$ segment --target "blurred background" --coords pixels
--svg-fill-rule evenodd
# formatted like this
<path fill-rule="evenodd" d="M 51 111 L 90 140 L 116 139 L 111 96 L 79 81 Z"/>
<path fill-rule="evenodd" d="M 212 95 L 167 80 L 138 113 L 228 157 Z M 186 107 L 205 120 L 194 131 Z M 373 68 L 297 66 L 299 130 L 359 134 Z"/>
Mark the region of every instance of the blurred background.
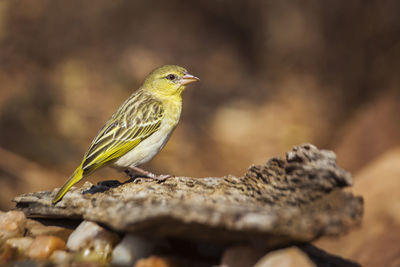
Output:
<path fill-rule="evenodd" d="M 400 266 L 400 98 L 400 2 L 395 0 L 381 1 L 261 1 L 193 1 L 181 0 L 159 1 L 60 1 L 48 0 L 22 1 L 0 1 L 0 209 L 6 210 L 12 207 L 11 199 L 18 194 L 60 186 L 79 164 L 83 154 L 100 127 L 129 95 L 138 88 L 151 70 L 163 64 L 177 64 L 185 67 L 193 74 L 201 78 L 201 82 L 190 86 L 184 95 L 184 108 L 180 124 L 162 153 L 144 167 L 154 172 L 201 177 L 201 176 L 242 175 L 250 164 L 262 164 L 272 156 L 281 155 L 295 145 L 307 142 L 336 151 L 339 165 L 353 172 L 355 186 L 351 190 L 364 196 L 366 208 L 363 226 L 340 239 L 318 241 L 317 245 L 326 250 L 357 261 L 366 266 Z M 125 179 L 124 175 L 110 170 L 102 170 L 87 179 L 93 182 L 104 179 Z"/>

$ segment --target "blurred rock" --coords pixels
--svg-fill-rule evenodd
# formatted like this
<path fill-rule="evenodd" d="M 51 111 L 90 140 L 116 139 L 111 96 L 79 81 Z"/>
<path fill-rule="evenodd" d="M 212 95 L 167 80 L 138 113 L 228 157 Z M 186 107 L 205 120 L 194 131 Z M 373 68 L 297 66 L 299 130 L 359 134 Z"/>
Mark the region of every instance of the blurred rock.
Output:
<path fill-rule="evenodd" d="M 326 253 L 326 252 L 311 245 L 305 244 L 297 246 L 291 246 L 270 251 L 261 250 L 260 248 L 252 246 L 242 247 L 244 246 L 233 247 L 226 250 L 222 259 L 221 266 L 228 267 L 243 267 L 252 266 L 256 267 L 279 266 L 287 267 L 292 266 L 318 266 L 341 267 L 360 267 L 360 265 L 351 261 Z"/>
<path fill-rule="evenodd" d="M 74 230 L 63 227 L 55 226 L 46 226 L 39 222 L 34 220 L 28 219 L 26 223 L 26 233 L 25 235 L 33 237 L 35 237 L 43 235 L 55 236 L 60 238 L 66 242 L 67 241 L 69 236 L 72 232 Z"/>
<path fill-rule="evenodd" d="M 368 166 L 369 162 L 393 147 L 399 145 L 400 135 L 400 124 L 391 119 L 400 117 L 400 94 L 395 91 L 388 94 L 382 95 L 373 100 L 369 103 L 359 108 L 338 135 L 339 142 L 335 146 L 335 150 L 338 155 L 340 165 L 352 171 L 357 171 L 364 167 Z"/>
<path fill-rule="evenodd" d="M 64 250 L 55 250 L 51 255 L 49 259 L 50 261 L 58 266 L 71 266 L 71 265 L 73 258 L 73 254 Z"/>
<path fill-rule="evenodd" d="M 154 247 L 154 243 L 149 240 L 142 238 L 129 234 L 127 234 L 122 240 L 114 249 L 112 253 L 112 259 L 111 264 L 118 266 L 132 266 L 138 259 L 150 256 L 152 254 Z"/>
<path fill-rule="evenodd" d="M 10 262 L 16 259 L 17 255 L 17 249 L 13 247 L 9 246 L 2 245 L 0 252 L 0 264 L 5 264 Z"/>
<path fill-rule="evenodd" d="M 27 248 L 26 254 L 30 259 L 39 260 L 44 260 L 48 259 L 53 252 L 53 251 L 58 250 L 62 250 L 66 248 L 65 243 L 63 240 L 55 236 L 39 236 L 34 239 L 34 240 L 28 249 Z"/>
<path fill-rule="evenodd" d="M 361 197 L 356 197 L 339 189 L 351 185 L 351 177 L 349 173 L 337 167 L 334 153 L 307 144 L 295 148 L 287 153 L 286 159 L 272 158 L 263 166 L 252 166 L 243 177 L 228 176 L 220 178 L 207 178 L 173 177 L 162 183 L 145 179 L 140 179 L 104 190 L 104 185 L 99 191 L 87 181 L 82 188 L 74 188 L 56 205 L 51 204 L 51 200 L 57 190 L 28 194 L 15 198 L 18 208 L 30 216 L 76 218 L 80 217 L 105 224 L 116 230 L 150 236 L 173 237 L 195 240 L 206 240 L 220 243 L 261 241 L 264 246 L 269 247 L 281 246 L 293 242 L 305 242 L 313 240 L 323 235 L 340 235 L 361 222 L 363 205 Z M 92 235 L 90 230 L 85 230 L 80 234 L 71 234 L 68 246 L 73 251 L 83 244 L 84 236 Z M 93 224 L 85 221 L 81 229 Z"/>
<path fill-rule="evenodd" d="M 177 265 L 176 265 L 169 260 L 165 258 L 155 256 L 151 256 L 151 257 L 145 259 L 141 259 L 133 266 L 138 267 L 177 267 Z"/>
<path fill-rule="evenodd" d="M 222 256 L 221 262 L 220 266 L 229 267 L 241 267 L 254 266 L 262 256 L 264 256 L 267 252 L 266 250 L 260 249 L 250 246 L 233 246 L 235 247 L 230 247 L 225 250 Z"/>
<path fill-rule="evenodd" d="M 74 262 L 74 263 L 70 265 L 73 267 L 104 267 L 104 263 L 94 262 Z"/>
<path fill-rule="evenodd" d="M 107 230 L 97 224 L 93 222 L 87 221 L 83 221 L 68 238 L 67 247 L 69 250 L 77 252 L 76 257 L 78 260 L 85 261 L 94 261 L 104 263 L 109 263 L 111 259 L 111 255 L 114 246 L 118 240 L 118 236 L 114 233 Z"/>
<path fill-rule="evenodd" d="M 291 247 L 270 252 L 256 263 L 253 267 L 273 267 L 277 266 L 282 267 L 316 267 L 316 266 L 303 251 L 296 247 Z"/>
<path fill-rule="evenodd" d="M 23 257 L 23 256 L 27 250 L 31 245 L 34 239 L 30 237 L 18 237 L 16 238 L 11 238 L 6 241 L 5 246 L 8 246 L 14 249 L 16 249 L 17 255 L 15 255 L 15 258 L 18 258 Z"/>
<path fill-rule="evenodd" d="M 12 211 L 4 212 L 0 211 L 0 247 L 5 243 L 7 239 L 15 237 L 22 237 L 24 233 L 25 230 L 26 218 L 24 213 L 19 211 Z"/>
<path fill-rule="evenodd" d="M 302 250 L 305 254 L 307 254 L 310 260 L 317 266 L 341 267 L 361 267 L 361 265 L 353 261 L 346 259 L 342 258 L 342 257 L 327 253 L 327 252 L 310 244 L 303 244 L 298 246 L 298 248 Z"/>
<path fill-rule="evenodd" d="M 279 92 L 269 97 L 268 101 L 255 105 L 253 101 L 242 99 L 221 104 L 215 112 L 210 126 L 211 136 L 214 141 L 210 144 L 213 151 L 217 151 L 219 157 L 224 164 L 220 167 L 219 161 L 206 163 L 207 166 L 211 165 L 213 169 L 224 168 L 234 173 L 238 173 L 249 164 L 253 162 L 261 163 L 268 157 L 275 155 L 299 143 L 306 142 L 316 142 L 319 136 L 328 130 L 326 105 L 320 105 L 316 103 L 326 102 L 325 97 L 313 92 L 318 91 L 316 82 L 310 77 L 303 77 L 299 75 L 291 75 L 278 85 Z M 208 154 L 198 156 L 200 158 L 209 158 Z M 299 86 L 306 89 L 298 91 Z"/>
<path fill-rule="evenodd" d="M 363 223 L 360 228 L 339 239 L 323 239 L 315 243 L 320 247 L 331 253 L 337 254 L 347 258 L 350 258 L 360 263 L 364 266 L 399 266 L 400 262 L 400 220 L 400 196 L 399 192 L 400 184 L 400 147 L 396 147 L 377 158 L 355 175 L 355 180 L 354 191 L 363 195 L 366 204 Z"/>

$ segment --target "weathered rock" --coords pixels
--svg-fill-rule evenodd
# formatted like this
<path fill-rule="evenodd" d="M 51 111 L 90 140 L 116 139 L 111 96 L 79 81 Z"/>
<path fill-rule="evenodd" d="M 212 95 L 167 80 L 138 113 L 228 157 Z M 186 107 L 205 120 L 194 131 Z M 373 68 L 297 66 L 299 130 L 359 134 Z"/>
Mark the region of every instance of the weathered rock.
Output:
<path fill-rule="evenodd" d="M 25 226 L 26 220 L 25 214 L 19 211 L 15 211 L 3 212 L 0 211 L 0 249 L 4 243 L 5 243 L 7 239 L 15 237 L 22 237 L 24 233 Z"/>
<path fill-rule="evenodd" d="M 355 193 L 362 193 L 365 200 L 366 206 L 361 227 L 345 236 L 338 238 L 324 238 L 317 241 L 316 245 L 331 253 L 346 257 L 358 262 L 363 266 L 400 266 L 400 195 L 399 191 L 400 187 L 400 145 L 381 155 L 371 162 L 364 168 L 355 175 L 355 186 L 352 188 Z"/>
<path fill-rule="evenodd" d="M 351 227 L 360 224 L 363 210 L 363 199 L 341 189 L 352 184 L 350 173 L 337 167 L 335 155 L 332 151 L 319 150 L 313 145 L 306 144 L 294 148 L 286 154 L 286 159 L 272 158 L 263 166 L 251 166 L 243 177 L 228 176 L 219 178 L 206 178 L 172 177 L 161 183 L 147 179 L 137 179 L 133 182 L 103 184 L 99 188 L 87 182 L 80 188 L 74 188 L 66 194 L 63 200 L 54 206 L 51 201 L 57 190 L 27 194 L 13 199 L 17 203 L 16 208 L 23 211 L 30 217 L 65 218 L 81 218 L 101 223 L 119 231 L 150 236 L 188 238 L 226 243 L 259 241 L 265 247 L 281 246 L 294 242 L 305 242 L 313 240 L 323 235 L 338 235 L 344 233 Z"/>
<path fill-rule="evenodd" d="M 57 250 L 61 250 L 65 249 L 65 242 L 61 239 L 57 237 L 53 236 L 39 236 L 35 238 L 35 239 L 27 250 L 26 255 L 30 258 L 36 260 L 44 260 L 48 259 L 53 252 L 53 251 Z"/>
<path fill-rule="evenodd" d="M 111 255 L 114 246 L 118 240 L 118 236 L 114 233 L 107 230 L 93 222 L 83 221 L 77 228 L 70 236 L 67 243 L 67 248 L 72 251 L 77 251 L 76 258 L 83 261 L 94 261 L 108 263 L 111 259 Z"/>

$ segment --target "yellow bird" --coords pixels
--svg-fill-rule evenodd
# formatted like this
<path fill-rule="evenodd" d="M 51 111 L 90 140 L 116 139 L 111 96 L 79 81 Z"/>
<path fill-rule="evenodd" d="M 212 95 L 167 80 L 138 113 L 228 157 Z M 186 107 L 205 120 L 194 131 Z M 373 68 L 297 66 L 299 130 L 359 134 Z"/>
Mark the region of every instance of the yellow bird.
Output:
<path fill-rule="evenodd" d="M 179 122 L 182 106 L 182 94 L 187 84 L 198 81 L 198 78 L 188 73 L 186 69 L 175 65 L 165 65 L 154 70 L 148 75 L 141 87 L 126 100 L 105 124 L 94 139 L 84 156 L 82 162 L 72 175 L 61 188 L 53 199 L 53 203 L 58 203 L 72 186 L 101 167 L 110 166 L 121 170 L 134 171 L 153 179 L 165 179 L 170 176 L 159 176 L 136 167 L 153 158 L 164 146 Z"/>

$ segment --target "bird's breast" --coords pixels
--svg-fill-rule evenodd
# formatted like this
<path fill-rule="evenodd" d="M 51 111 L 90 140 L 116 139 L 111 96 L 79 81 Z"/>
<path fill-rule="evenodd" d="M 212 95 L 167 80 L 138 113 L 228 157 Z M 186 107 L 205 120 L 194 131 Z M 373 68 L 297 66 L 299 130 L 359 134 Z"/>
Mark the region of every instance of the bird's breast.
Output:
<path fill-rule="evenodd" d="M 121 168 L 138 166 L 152 159 L 165 145 L 169 139 L 173 131 L 176 127 L 179 121 L 181 110 L 181 106 L 173 105 L 164 105 L 164 110 L 165 114 L 163 118 L 159 129 L 151 135 L 138 144 L 137 146 L 114 162 L 115 167 Z"/>

